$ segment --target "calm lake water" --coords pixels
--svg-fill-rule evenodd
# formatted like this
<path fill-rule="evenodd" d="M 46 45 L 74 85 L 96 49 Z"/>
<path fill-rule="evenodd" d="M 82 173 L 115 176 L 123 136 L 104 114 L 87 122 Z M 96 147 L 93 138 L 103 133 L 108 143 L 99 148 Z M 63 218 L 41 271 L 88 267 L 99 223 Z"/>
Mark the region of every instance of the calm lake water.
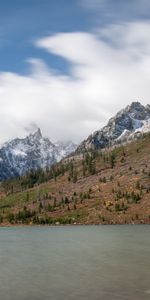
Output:
<path fill-rule="evenodd" d="M 0 300 L 65 300 L 69 299 L 78 300 L 82 299 L 96 300 L 143 300 L 150 299 L 150 226 L 142 225 L 138 226 L 134 225 L 128 226 L 82 226 L 50 227 L 36 227 L 0 228 Z"/>

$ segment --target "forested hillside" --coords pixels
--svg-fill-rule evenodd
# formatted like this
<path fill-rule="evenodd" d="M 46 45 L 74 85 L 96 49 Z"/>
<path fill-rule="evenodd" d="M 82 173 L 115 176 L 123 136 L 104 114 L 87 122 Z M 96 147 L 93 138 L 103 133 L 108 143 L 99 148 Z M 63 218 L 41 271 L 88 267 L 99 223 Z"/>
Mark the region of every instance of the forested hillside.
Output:
<path fill-rule="evenodd" d="M 69 157 L 45 171 L 40 170 L 28 173 L 26 176 L 11 180 L 2 182 L 0 189 L 0 219 L 1 225 L 18 224 L 112 224 L 135 223 L 150 223 L 150 134 L 145 134 L 133 142 L 114 148 L 102 150 L 86 151 L 82 154 Z"/>

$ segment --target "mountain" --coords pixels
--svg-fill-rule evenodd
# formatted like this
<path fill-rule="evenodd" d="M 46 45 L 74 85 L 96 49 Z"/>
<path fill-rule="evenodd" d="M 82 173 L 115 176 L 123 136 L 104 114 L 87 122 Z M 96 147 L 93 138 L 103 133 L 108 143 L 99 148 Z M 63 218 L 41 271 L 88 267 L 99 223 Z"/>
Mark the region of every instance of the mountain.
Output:
<path fill-rule="evenodd" d="M 45 171 L 30 172 L 25 176 L 0 182 L 0 225 L 5 226 L 13 224 L 80 224 L 150 224 L 150 110 L 150 105 L 144 106 L 137 102 L 133 103 L 117 113 L 115 117 L 111 118 L 106 126 L 99 131 L 95 132 L 74 151 L 74 144 L 71 142 L 61 142 L 51 143 L 48 139 L 43 137 L 39 129 L 34 133 L 23 139 L 16 139 L 5 144 L 0 150 L 0 174 L 5 178 L 17 176 L 30 170 L 42 167 Z M 50 170 L 45 167 L 59 161 Z M 123 146 L 122 144 L 115 147 L 107 147 L 123 141 Z M 73 149 L 73 153 L 64 159 L 60 159 L 69 154 Z M 88 153 L 79 152 L 88 149 Z M 94 148 L 97 151 L 90 151 Z M 130 143 L 126 142 L 131 139 Z M 104 148 L 103 152 L 100 148 Z"/>
<path fill-rule="evenodd" d="M 26 172 L 40 168 L 44 169 L 59 161 L 75 151 L 75 153 L 80 153 L 90 149 L 100 149 L 131 140 L 142 134 L 150 131 L 150 105 L 143 106 L 140 102 L 133 102 L 124 109 L 120 111 L 112 118 L 111 118 L 106 126 L 90 135 L 90 136 L 77 147 L 74 143 L 70 141 L 66 142 L 58 141 L 56 143 L 52 143 L 48 138 L 42 136 L 41 130 L 39 129 L 22 139 L 17 138 L 4 144 L 0 149 L 0 180 L 1 180 L 24 175 Z"/>
<path fill-rule="evenodd" d="M 17 138 L 11 141 L 4 144 L 0 150 L 0 180 L 24 175 L 27 172 L 31 170 L 35 170 L 39 168 L 46 168 L 59 161 L 76 149 L 76 145 L 71 142 L 65 142 L 67 143 L 60 142 L 55 144 L 51 142 L 48 138 L 43 137 L 40 129 L 37 129 L 35 132 L 26 137 L 22 139 Z"/>
<path fill-rule="evenodd" d="M 106 149 L 103 151 L 97 151 L 86 153 L 86 155 L 79 155 L 72 158 L 65 159 L 55 165 L 52 170 L 45 170 L 44 175 L 41 182 L 41 172 L 31 173 L 24 177 L 14 179 L 7 181 L 3 181 L 0 186 L 0 225 L 4 226 L 14 224 L 83 224 L 108 224 L 143 223 L 150 224 L 150 133 L 139 136 L 140 138 L 124 145 L 113 148 Z"/>
<path fill-rule="evenodd" d="M 144 133 L 150 131 L 150 105 L 143 106 L 140 102 L 133 102 L 133 103 L 120 111 L 112 118 L 111 118 L 106 126 L 90 135 L 88 138 L 79 145 L 76 151 L 77 153 L 90 149 L 100 149 L 105 148 L 109 146 L 111 146 L 122 141 L 122 142 L 127 141 L 134 138 L 141 133 Z"/>
<path fill-rule="evenodd" d="M 63 158 L 67 157 L 70 154 L 74 152 L 77 147 L 77 145 L 71 141 L 67 141 L 65 142 L 61 141 L 57 141 L 56 143 L 55 141 L 55 145 L 57 149 L 56 157 L 57 161 L 59 161 Z"/>

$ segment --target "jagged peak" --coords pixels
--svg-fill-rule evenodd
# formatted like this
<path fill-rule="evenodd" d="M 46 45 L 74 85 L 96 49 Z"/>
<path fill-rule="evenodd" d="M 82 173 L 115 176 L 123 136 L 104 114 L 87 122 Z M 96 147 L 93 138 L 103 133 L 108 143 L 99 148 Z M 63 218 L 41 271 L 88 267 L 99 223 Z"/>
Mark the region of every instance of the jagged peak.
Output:
<path fill-rule="evenodd" d="M 145 107 L 140 103 L 142 102 L 137 101 L 133 101 L 129 106 L 132 108 L 139 107 Z"/>
<path fill-rule="evenodd" d="M 108 125 L 110 123 L 119 116 L 121 116 L 125 113 L 132 113 L 138 111 L 138 112 L 140 111 L 144 111 L 146 110 L 146 106 L 145 108 L 141 103 L 137 101 L 133 101 L 130 105 L 128 105 L 124 108 L 117 112 L 116 115 L 109 119 L 111 120 L 108 121 Z"/>
<path fill-rule="evenodd" d="M 32 134 L 31 132 L 29 136 L 30 137 L 38 138 L 38 139 L 42 138 L 42 133 L 40 128 L 37 128 L 36 131 L 35 130 Z"/>
<path fill-rule="evenodd" d="M 145 122 L 150 119 L 150 106 L 148 103 L 146 106 L 142 105 L 139 101 L 133 101 L 132 103 L 121 110 L 113 117 L 112 117 L 104 127 L 90 135 L 90 136 L 79 145 L 76 152 L 79 152 L 83 150 L 81 149 L 86 149 L 94 146 L 96 148 L 104 148 L 111 144 L 121 136 L 127 129 L 131 134 L 135 131 L 140 128 L 145 124 L 144 128 L 142 132 L 146 132 L 146 130 L 149 131 L 149 126 Z M 146 128 L 147 125 L 147 130 Z"/>
<path fill-rule="evenodd" d="M 125 110 L 129 111 L 136 110 L 141 110 L 145 109 L 144 105 L 143 105 L 138 101 L 133 101 L 132 103 L 125 108 Z"/>
<path fill-rule="evenodd" d="M 40 128 L 37 129 L 24 138 L 17 138 L 10 141 L 5 144 L 0 150 L 0 162 L 1 160 L 0 168 L 1 166 L 0 173 L 0 180 L 6 179 L 10 177 L 22 176 L 31 170 L 35 170 L 41 168 L 46 169 L 44 168 L 49 167 L 55 163 L 68 155 L 75 150 L 75 147 L 67 145 L 61 147 L 52 143 L 49 138 L 43 137 Z"/>
<path fill-rule="evenodd" d="M 112 123 L 110 121 L 113 120 L 114 120 L 118 117 L 123 117 L 121 116 L 125 115 L 132 118 L 139 120 L 144 120 L 149 117 L 149 112 L 150 108 L 148 104 L 147 106 L 142 105 L 139 101 L 136 101 L 132 102 L 132 103 L 121 110 L 112 118 L 111 118 L 109 122 L 108 123 L 108 124 Z"/>

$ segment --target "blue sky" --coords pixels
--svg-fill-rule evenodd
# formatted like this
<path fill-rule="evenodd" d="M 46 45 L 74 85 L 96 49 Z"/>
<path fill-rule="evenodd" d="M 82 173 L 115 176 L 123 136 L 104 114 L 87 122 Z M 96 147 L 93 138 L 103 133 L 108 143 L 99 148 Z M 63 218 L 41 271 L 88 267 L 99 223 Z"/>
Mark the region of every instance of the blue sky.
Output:
<path fill-rule="evenodd" d="M 150 0 L 144 0 L 50 0 L 0 0 L 0 103 L 1 107 L 0 118 L 0 126 L 5 128 L 0 138 L 0 142 L 18 136 L 24 136 L 27 130 L 31 130 L 34 124 L 41 127 L 43 133 L 53 140 L 60 139 L 72 139 L 78 142 L 94 131 L 102 127 L 113 114 L 126 105 L 138 100 L 145 104 L 149 103 L 150 94 L 149 90 L 150 48 Z"/>
<path fill-rule="evenodd" d="M 47 55 L 45 51 L 39 49 L 33 46 L 33 40 L 46 35 L 51 35 L 57 32 L 80 31 L 86 31 L 90 30 L 92 21 L 89 16 L 91 14 L 80 7 L 79 1 L 73 0 L 58 0 L 60 1 L 52 0 L 8 0 L 4 1 L 0 1 L 0 54 L 2 58 L 0 62 L 0 70 L 5 71 L 13 71 L 21 73 L 27 72 L 27 66 L 26 59 L 29 57 L 36 57 L 44 59 L 52 67 L 59 69 L 62 73 L 67 67 L 63 60 L 57 57 Z"/>
<path fill-rule="evenodd" d="M 28 72 L 28 65 L 26 59 L 29 57 L 42 58 L 53 68 L 55 68 L 61 72 L 67 72 L 67 62 L 61 58 L 53 55 L 48 54 L 44 51 L 33 46 L 33 40 L 43 36 L 50 35 L 59 32 L 75 32 L 82 31 L 90 32 L 96 29 L 96 27 L 103 27 L 107 24 L 111 24 L 126 21 L 130 21 L 142 19 L 148 19 L 150 16 L 150 10 L 147 9 L 143 0 L 125 0 L 127 1 L 115 0 L 104 1 L 98 0 L 83 1 L 81 0 L 32 0 L 0 0 L 0 56 L 1 54 L 0 67 L 0 71 L 12 71 L 20 73 L 24 73 Z M 142 9 L 138 8 L 140 1 L 142 5 Z"/>

